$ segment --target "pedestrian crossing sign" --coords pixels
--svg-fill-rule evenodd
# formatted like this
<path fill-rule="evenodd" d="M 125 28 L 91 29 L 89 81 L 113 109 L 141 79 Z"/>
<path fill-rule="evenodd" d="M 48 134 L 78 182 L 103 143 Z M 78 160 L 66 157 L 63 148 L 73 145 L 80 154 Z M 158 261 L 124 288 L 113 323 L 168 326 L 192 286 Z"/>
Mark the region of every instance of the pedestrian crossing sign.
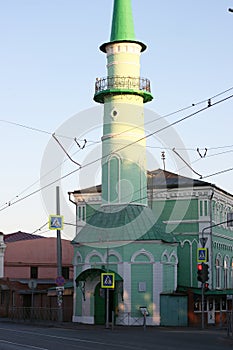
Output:
<path fill-rule="evenodd" d="M 63 230 L 63 216 L 59 215 L 50 215 L 49 218 L 49 229 L 52 230 Z"/>
<path fill-rule="evenodd" d="M 204 263 L 208 262 L 208 249 L 206 248 L 198 248 L 197 253 L 197 262 L 200 263 Z"/>
<path fill-rule="evenodd" d="M 101 273 L 101 288 L 107 288 L 114 289 L 115 285 L 115 273 Z"/>

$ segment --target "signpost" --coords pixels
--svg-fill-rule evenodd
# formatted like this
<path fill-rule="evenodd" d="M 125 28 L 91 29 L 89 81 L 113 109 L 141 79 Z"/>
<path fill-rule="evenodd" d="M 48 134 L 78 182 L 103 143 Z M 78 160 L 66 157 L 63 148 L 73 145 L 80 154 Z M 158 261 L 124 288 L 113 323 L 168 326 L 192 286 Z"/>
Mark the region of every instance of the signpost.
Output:
<path fill-rule="evenodd" d="M 59 186 L 56 186 L 56 200 L 57 214 L 55 215 L 50 215 L 49 218 L 49 229 L 52 230 L 56 230 L 57 232 L 57 276 L 56 282 L 58 286 L 58 287 L 62 287 L 64 284 L 64 279 L 62 276 L 62 251 L 61 236 L 61 232 L 59 231 L 63 230 L 64 219 L 62 215 L 60 215 L 60 191 Z M 59 290 L 59 292 L 57 292 L 58 300 L 57 300 L 59 308 L 58 319 L 60 322 L 63 320 L 62 307 L 62 302 L 63 290 Z"/>
<path fill-rule="evenodd" d="M 62 215 L 50 215 L 49 218 L 49 229 L 52 230 L 63 230 L 64 219 Z"/>
<path fill-rule="evenodd" d="M 58 276 L 56 279 L 56 285 L 59 286 L 63 286 L 65 282 L 65 280 L 63 276 Z"/>
<path fill-rule="evenodd" d="M 33 318 L 34 304 L 34 290 L 36 289 L 37 285 L 37 281 L 34 279 L 30 279 L 28 283 L 29 288 L 32 290 L 31 297 L 31 318 Z"/>
<path fill-rule="evenodd" d="M 204 263 L 208 262 L 208 249 L 206 248 L 198 248 L 197 251 L 197 262 L 200 263 Z"/>
<path fill-rule="evenodd" d="M 102 273 L 101 276 L 101 288 L 110 289 L 114 289 L 115 285 L 115 275 L 114 273 L 110 273 L 106 272 L 108 273 Z"/>
<path fill-rule="evenodd" d="M 112 273 L 108 272 L 106 273 L 101 273 L 101 288 L 106 289 L 106 328 L 109 328 L 109 289 L 114 289 L 115 287 L 115 273 Z"/>

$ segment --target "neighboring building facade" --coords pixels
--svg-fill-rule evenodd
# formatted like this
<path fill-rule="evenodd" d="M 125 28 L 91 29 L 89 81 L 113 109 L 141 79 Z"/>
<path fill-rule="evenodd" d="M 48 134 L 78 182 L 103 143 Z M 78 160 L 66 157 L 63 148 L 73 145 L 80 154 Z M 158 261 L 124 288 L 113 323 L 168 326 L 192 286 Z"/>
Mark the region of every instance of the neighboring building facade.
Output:
<path fill-rule="evenodd" d="M 4 273 L 0 281 L 0 312 L 1 316 L 12 316 L 12 310 L 16 312 L 20 311 L 24 308 L 41 308 L 48 309 L 57 308 L 56 289 L 54 292 L 49 288 L 56 287 L 57 269 L 57 239 L 52 237 L 46 238 L 41 236 L 33 235 L 19 231 L 13 234 L 3 235 L 3 239 L 5 247 L 4 260 Z M 73 253 L 70 241 L 62 240 L 62 272 L 66 282 L 71 282 L 73 278 L 73 274 L 72 257 Z M 69 299 L 64 297 L 65 318 L 71 320 L 72 300 L 73 288 L 65 291 L 64 295 L 69 295 Z"/>

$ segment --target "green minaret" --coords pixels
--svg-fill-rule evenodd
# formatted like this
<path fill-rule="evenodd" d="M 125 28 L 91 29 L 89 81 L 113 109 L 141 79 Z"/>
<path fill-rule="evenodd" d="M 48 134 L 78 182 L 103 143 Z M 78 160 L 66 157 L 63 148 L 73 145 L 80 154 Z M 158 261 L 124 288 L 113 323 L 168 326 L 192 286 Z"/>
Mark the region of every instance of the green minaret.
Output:
<path fill-rule="evenodd" d="M 136 40 L 135 36 L 131 0 L 115 0 L 113 10 L 112 23 L 110 41 L 101 45 L 100 50 L 107 54 L 107 77 L 96 80 L 94 100 L 99 103 L 104 103 L 104 121 L 102 143 L 102 199 L 103 205 L 110 204 L 124 204 L 147 205 L 147 187 L 146 146 L 144 136 L 144 111 L 143 104 L 152 100 L 150 88 L 150 80 L 140 77 L 140 54 L 146 49 L 146 45 Z"/>

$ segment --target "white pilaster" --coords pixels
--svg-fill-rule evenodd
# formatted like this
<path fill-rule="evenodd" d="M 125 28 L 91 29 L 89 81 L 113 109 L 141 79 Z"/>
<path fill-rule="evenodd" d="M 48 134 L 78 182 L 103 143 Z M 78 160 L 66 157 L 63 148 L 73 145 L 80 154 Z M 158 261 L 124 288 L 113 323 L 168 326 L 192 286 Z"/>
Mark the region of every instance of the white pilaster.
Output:
<path fill-rule="evenodd" d="M 156 262 L 153 267 L 153 277 L 154 275 L 153 284 L 153 303 L 154 307 L 153 314 L 153 324 L 155 325 L 159 325 L 160 323 L 160 293 L 162 292 L 163 288 L 163 267 L 161 263 L 160 262 Z"/>
<path fill-rule="evenodd" d="M 123 265 L 123 277 L 124 285 L 123 289 L 124 307 L 124 312 L 130 313 L 131 311 L 131 264 L 127 262 L 124 262 Z"/>

